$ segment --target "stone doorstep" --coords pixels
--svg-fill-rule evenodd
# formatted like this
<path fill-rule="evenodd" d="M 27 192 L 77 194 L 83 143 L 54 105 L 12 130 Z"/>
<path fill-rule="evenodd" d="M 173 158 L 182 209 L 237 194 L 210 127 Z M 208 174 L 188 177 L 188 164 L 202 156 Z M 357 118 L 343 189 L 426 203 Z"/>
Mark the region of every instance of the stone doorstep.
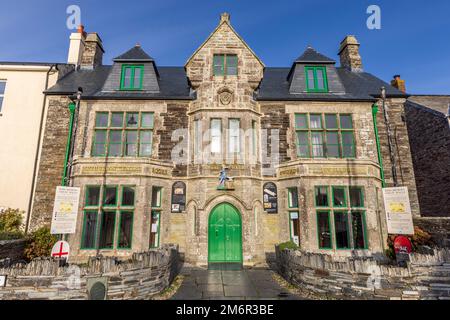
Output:
<path fill-rule="evenodd" d="M 417 291 L 411 291 L 407 290 L 402 292 L 403 294 L 404 295 L 419 296 L 419 292 Z"/>

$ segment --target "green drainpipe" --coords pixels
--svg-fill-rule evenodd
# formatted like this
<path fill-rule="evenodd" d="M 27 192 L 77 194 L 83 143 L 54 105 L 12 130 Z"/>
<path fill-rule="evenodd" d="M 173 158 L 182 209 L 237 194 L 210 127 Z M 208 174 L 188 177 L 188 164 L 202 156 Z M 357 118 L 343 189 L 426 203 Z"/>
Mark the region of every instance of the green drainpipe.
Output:
<path fill-rule="evenodd" d="M 382 181 L 382 185 L 383 189 L 386 186 L 385 183 L 384 171 L 382 158 L 380 144 L 379 136 L 378 132 L 377 121 L 378 106 L 377 104 L 373 104 L 372 109 L 373 121 L 374 125 L 374 129 L 376 140 L 377 149 L 379 165 L 380 165 L 380 176 Z"/>
<path fill-rule="evenodd" d="M 67 172 L 68 166 L 69 154 L 71 149 L 72 135 L 73 128 L 74 116 L 76 108 L 76 104 L 74 103 L 70 103 L 68 107 L 70 112 L 70 114 L 69 129 L 65 155 L 64 168 L 61 185 L 66 187 L 67 179 Z"/>

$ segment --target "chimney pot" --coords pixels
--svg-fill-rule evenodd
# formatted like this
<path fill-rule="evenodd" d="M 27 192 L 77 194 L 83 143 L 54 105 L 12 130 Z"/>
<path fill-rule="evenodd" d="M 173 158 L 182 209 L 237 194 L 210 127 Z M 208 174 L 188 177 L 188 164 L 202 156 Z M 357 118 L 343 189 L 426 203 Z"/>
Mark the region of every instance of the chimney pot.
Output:
<path fill-rule="evenodd" d="M 405 93 L 406 93 L 406 89 L 405 80 L 402 80 L 400 75 L 394 75 L 392 82 L 391 80 L 391 85 L 401 91 Z"/>

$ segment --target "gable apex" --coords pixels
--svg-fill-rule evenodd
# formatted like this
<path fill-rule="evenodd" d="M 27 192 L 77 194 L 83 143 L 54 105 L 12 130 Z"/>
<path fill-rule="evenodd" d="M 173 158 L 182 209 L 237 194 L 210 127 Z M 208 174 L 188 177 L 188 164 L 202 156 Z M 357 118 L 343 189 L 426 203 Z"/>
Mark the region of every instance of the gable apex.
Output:
<path fill-rule="evenodd" d="M 203 43 L 199 46 L 197 50 L 190 56 L 185 65 L 185 69 L 188 66 L 194 57 L 209 41 L 220 29 L 222 26 L 227 25 L 230 29 L 235 35 L 238 38 L 257 60 L 261 65 L 264 69 L 265 67 L 264 63 L 261 60 L 242 38 L 235 30 L 231 25 L 230 20 L 230 15 L 227 13 L 222 13 L 221 15 L 219 24 Z"/>

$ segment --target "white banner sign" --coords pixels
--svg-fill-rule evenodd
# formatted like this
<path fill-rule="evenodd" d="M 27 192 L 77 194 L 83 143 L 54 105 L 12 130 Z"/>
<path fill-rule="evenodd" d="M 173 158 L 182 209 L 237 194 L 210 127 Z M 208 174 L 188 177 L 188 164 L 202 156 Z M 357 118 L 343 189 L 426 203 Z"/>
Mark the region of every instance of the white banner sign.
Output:
<path fill-rule="evenodd" d="M 67 187 L 57 186 L 54 204 L 52 223 L 51 228 L 51 234 L 74 234 L 76 231 L 76 226 L 79 202 L 80 194 L 80 188 Z"/>
<path fill-rule="evenodd" d="M 412 216 L 408 192 L 408 187 L 396 187 L 394 188 L 383 188 L 383 194 L 384 202 L 387 220 L 388 232 L 389 234 L 414 235 L 414 229 Z"/>

